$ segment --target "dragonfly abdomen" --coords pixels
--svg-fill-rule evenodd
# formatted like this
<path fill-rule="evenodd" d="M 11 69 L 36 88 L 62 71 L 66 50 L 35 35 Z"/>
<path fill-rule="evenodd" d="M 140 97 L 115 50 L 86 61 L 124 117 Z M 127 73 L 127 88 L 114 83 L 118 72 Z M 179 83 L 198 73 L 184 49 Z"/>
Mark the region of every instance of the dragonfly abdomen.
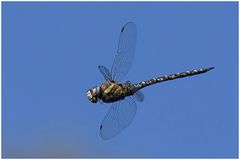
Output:
<path fill-rule="evenodd" d="M 178 78 L 182 78 L 195 75 L 204 73 L 209 71 L 215 68 L 213 67 L 209 68 L 204 68 L 190 71 L 186 71 L 181 73 L 172 74 L 159 77 L 144 81 L 140 82 L 141 83 L 134 84 L 134 88 L 137 90 L 141 89 L 145 87 L 153 84 L 162 82 L 170 80 L 173 80 Z"/>

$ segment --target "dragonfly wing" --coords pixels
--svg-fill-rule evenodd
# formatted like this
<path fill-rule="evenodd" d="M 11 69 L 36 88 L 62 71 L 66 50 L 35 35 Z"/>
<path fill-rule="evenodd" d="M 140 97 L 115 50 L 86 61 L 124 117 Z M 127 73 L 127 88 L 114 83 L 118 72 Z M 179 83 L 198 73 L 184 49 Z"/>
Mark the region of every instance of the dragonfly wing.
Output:
<path fill-rule="evenodd" d="M 144 96 L 143 92 L 139 90 L 139 91 L 136 92 L 133 96 L 134 99 L 140 102 L 144 101 Z"/>
<path fill-rule="evenodd" d="M 109 81 L 107 80 L 112 80 L 111 74 L 109 70 L 104 66 L 100 65 L 99 67 L 98 65 L 98 68 L 104 77 L 105 79 L 105 80 Z"/>
<path fill-rule="evenodd" d="M 128 72 L 131 66 L 134 56 L 135 49 L 137 36 L 137 30 L 135 25 L 133 22 L 129 22 L 125 24 L 121 30 L 119 40 L 117 53 L 114 60 L 111 70 L 112 75 L 114 80 L 120 81 Z"/>
<path fill-rule="evenodd" d="M 128 97 L 123 100 L 113 103 L 107 114 L 104 119 L 100 127 L 100 136 L 104 139 L 109 139 L 115 136 L 120 133 L 123 129 L 130 125 L 130 124 L 134 118 L 137 110 L 137 106 L 135 101 L 132 98 Z"/>

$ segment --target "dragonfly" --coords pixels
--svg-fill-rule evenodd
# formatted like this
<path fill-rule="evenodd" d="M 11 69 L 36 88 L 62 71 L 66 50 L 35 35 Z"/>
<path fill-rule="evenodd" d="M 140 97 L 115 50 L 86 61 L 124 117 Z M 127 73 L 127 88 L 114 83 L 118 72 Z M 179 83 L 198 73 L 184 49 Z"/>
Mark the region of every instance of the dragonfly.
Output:
<path fill-rule="evenodd" d="M 213 69 L 215 67 L 197 69 L 174 74 L 171 74 L 147 80 L 134 84 L 129 81 L 124 82 L 126 83 L 121 83 L 121 80 L 126 76 L 130 69 L 134 58 L 137 36 L 137 31 L 135 23 L 131 22 L 128 22 L 121 28 L 117 52 L 110 70 L 106 67 L 102 65 L 99 65 L 98 68 L 106 81 L 100 85 L 92 88 L 87 91 L 87 97 L 90 102 L 95 103 L 99 102 L 104 103 L 110 103 L 111 107 L 104 118 L 100 126 L 100 134 L 101 138 L 106 140 L 110 139 L 117 135 L 123 130 L 130 125 L 134 118 L 136 114 L 137 110 L 137 105 L 136 101 L 140 102 L 144 101 L 144 95 L 141 89 L 148 86 L 166 81 L 177 79 L 200 74 L 205 73 Z"/>

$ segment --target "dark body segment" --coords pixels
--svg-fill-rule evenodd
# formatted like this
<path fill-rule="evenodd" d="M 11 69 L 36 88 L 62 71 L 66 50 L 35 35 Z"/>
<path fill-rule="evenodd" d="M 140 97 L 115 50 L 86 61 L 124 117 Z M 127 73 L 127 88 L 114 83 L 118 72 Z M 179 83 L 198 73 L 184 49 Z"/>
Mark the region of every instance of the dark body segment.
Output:
<path fill-rule="evenodd" d="M 182 78 L 195 75 L 204 73 L 209 71 L 215 68 L 213 67 L 211 68 L 204 68 L 190 71 L 186 71 L 181 73 L 172 74 L 163 76 L 161 77 L 155 78 L 141 82 L 133 85 L 135 89 L 135 90 L 139 90 L 145 87 L 153 84 L 162 82 L 170 80 L 173 80 L 178 78 Z"/>
<path fill-rule="evenodd" d="M 133 95 L 132 90 L 127 84 L 123 83 L 123 84 L 115 82 L 116 81 L 109 81 L 104 83 L 100 86 L 101 94 L 99 98 L 104 102 L 109 103 L 115 102 L 119 100 L 123 99 L 127 96 Z"/>

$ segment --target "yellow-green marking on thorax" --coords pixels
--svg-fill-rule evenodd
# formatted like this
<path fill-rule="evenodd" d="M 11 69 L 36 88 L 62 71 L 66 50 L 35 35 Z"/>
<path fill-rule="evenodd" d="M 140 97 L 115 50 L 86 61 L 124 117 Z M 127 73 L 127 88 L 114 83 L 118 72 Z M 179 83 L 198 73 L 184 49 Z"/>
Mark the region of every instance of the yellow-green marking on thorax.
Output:
<path fill-rule="evenodd" d="M 108 94 L 110 91 L 111 93 L 111 91 L 113 88 L 115 84 L 111 84 L 108 88 L 104 90 L 104 94 Z"/>

